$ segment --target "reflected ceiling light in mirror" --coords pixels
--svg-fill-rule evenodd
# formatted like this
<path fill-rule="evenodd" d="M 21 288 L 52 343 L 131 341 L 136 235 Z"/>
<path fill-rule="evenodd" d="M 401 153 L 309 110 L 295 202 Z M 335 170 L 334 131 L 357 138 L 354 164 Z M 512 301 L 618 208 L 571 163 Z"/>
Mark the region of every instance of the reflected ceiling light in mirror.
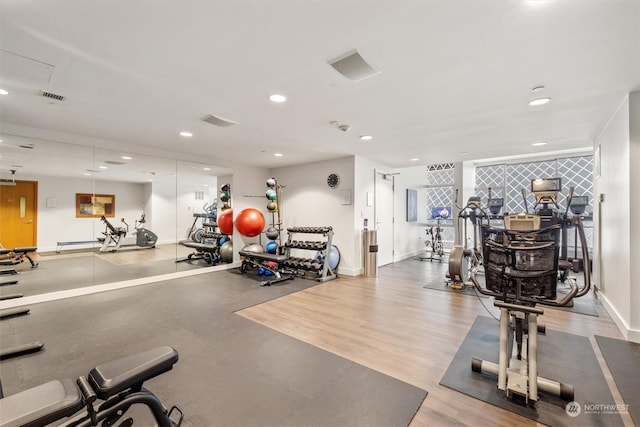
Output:
<path fill-rule="evenodd" d="M 9 93 L 8 91 L 4 89 L 0 89 L 0 95 L 8 95 Z"/>
<path fill-rule="evenodd" d="M 190 132 L 184 131 L 179 132 L 180 136 L 187 137 L 191 137 L 194 135 Z"/>
<path fill-rule="evenodd" d="M 269 97 L 270 100 L 275 103 L 282 103 L 286 101 L 287 99 L 285 95 L 279 94 L 271 94 Z"/>

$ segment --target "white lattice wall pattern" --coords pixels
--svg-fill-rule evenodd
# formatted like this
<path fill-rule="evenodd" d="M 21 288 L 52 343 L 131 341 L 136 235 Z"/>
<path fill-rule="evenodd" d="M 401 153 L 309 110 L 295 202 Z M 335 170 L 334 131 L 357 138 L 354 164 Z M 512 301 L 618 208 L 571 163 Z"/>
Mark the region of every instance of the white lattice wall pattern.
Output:
<path fill-rule="evenodd" d="M 488 187 L 492 188 L 492 198 L 503 197 L 504 201 L 503 212 L 514 213 L 526 211 L 522 194 L 524 188 L 527 196 L 528 211 L 532 211 L 535 201 L 530 190 L 531 179 L 560 177 L 562 181 L 562 190 L 558 198 L 558 203 L 562 209 L 566 209 L 567 197 L 570 187 L 574 187 L 574 195 L 588 196 L 590 203 L 587 207 L 586 214 L 592 213 L 593 187 L 593 156 L 580 156 L 543 161 L 514 164 L 505 164 L 476 167 L 476 195 L 480 196 L 483 204 L 487 205 Z M 586 221 L 584 225 L 589 248 L 592 248 L 593 230 L 591 221 Z M 569 248 L 569 256 L 573 256 L 575 238 L 573 230 L 569 230 L 567 234 L 567 244 Z"/>

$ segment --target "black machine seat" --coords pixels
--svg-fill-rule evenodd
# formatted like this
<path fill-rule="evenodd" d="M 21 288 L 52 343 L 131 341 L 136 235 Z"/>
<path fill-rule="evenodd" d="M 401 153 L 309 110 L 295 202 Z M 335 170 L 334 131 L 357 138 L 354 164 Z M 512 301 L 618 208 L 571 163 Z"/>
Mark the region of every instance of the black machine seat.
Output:
<path fill-rule="evenodd" d="M 13 249 L 14 254 L 15 253 L 24 254 L 31 252 L 37 251 L 37 246 L 29 246 L 27 247 L 17 247 Z"/>
<path fill-rule="evenodd" d="M 290 258 L 286 255 L 283 255 L 267 253 L 259 253 L 247 251 L 243 251 L 239 251 L 239 255 L 252 259 L 256 259 L 266 261 L 270 261 L 278 263 L 288 260 Z"/>
<path fill-rule="evenodd" d="M 115 227 L 107 220 L 105 216 L 101 216 L 101 220 L 106 226 L 109 230 L 112 235 L 119 236 L 126 235 L 127 231 L 126 228 L 120 227 Z"/>
<path fill-rule="evenodd" d="M 0 400 L 0 427 L 39 426 L 47 425 L 64 417 L 71 416 L 85 405 L 80 392 L 74 381 L 67 379 L 61 380 L 55 380 L 4 398 Z"/>
<path fill-rule="evenodd" d="M 133 387 L 141 389 L 143 382 L 172 369 L 173 365 L 178 361 L 178 352 L 173 348 L 169 346 L 163 346 L 157 348 L 100 365 L 90 371 L 88 380 L 99 398 L 103 400 L 107 399 L 115 394 Z"/>
<path fill-rule="evenodd" d="M 184 241 L 180 241 L 180 244 L 186 247 L 187 247 L 199 250 L 204 252 L 211 251 L 215 250 L 219 248 L 219 245 L 215 244 L 210 244 L 195 242 L 187 240 L 182 240 Z"/>

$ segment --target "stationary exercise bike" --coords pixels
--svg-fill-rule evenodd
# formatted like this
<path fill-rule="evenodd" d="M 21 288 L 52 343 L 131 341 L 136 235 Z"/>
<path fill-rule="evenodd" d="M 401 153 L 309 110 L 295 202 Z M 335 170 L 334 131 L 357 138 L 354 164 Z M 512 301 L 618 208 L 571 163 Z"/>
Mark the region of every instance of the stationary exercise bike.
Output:
<path fill-rule="evenodd" d="M 444 246 L 441 234 L 442 229 L 440 224 L 441 220 L 449 219 L 450 215 L 449 209 L 445 208 L 437 208 L 437 213 L 434 209 L 433 216 L 436 220 L 436 224 L 431 226 L 425 230 L 427 235 L 427 240 L 425 240 L 425 244 L 430 250 L 430 257 L 420 257 L 420 260 L 427 260 L 433 261 L 435 255 L 441 263 L 444 253 Z"/>
<path fill-rule="evenodd" d="M 573 386 L 538 376 L 537 345 L 537 334 L 540 330 L 537 318 L 545 312 L 537 304 L 555 307 L 567 306 L 573 299 L 588 294 L 590 287 L 590 275 L 588 267 L 584 269 L 584 285 L 580 289 L 575 277 L 568 277 L 571 288 L 562 298 L 557 298 L 556 289 L 559 266 L 560 235 L 563 227 L 568 224 L 560 221 L 549 221 L 540 214 L 523 213 L 504 216 L 504 228 L 495 228 L 483 223 L 481 230 L 484 267 L 484 286 L 479 279 L 475 268 L 472 272 L 471 280 L 478 292 L 495 298 L 494 305 L 500 309 L 499 344 L 499 364 L 476 358 L 471 359 L 473 372 L 497 375 L 498 388 L 509 398 L 519 397 L 527 404 L 535 403 L 539 398 L 539 390 L 571 402 L 574 397 Z M 538 182 L 532 188 L 537 197 L 549 197 L 555 202 L 560 187 L 558 182 Z M 581 243 L 584 260 L 588 262 L 588 252 L 586 239 L 580 216 L 575 214 L 569 221 L 570 226 L 576 227 Z M 508 347 L 510 340 L 513 344 L 510 356 Z M 573 194 L 571 187 L 569 197 L 569 205 Z"/>
<path fill-rule="evenodd" d="M 129 225 L 123 217 L 121 220 L 125 227 L 115 227 L 102 215 L 100 219 L 105 225 L 104 237 L 98 238 L 103 242 L 100 252 L 107 252 L 118 251 L 123 246 L 136 246 L 140 248 L 154 248 L 158 239 L 157 235 L 144 227 L 146 221 L 144 212 L 139 219 L 135 221 L 134 229 L 130 234 L 129 229 Z"/>
<path fill-rule="evenodd" d="M 176 350 L 168 346 L 163 346 L 100 365 L 92 369 L 87 377 L 81 376 L 75 382 L 69 379 L 54 380 L 6 397 L 0 393 L 0 427 L 15 427 L 19 426 L 42 427 L 53 424 L 71 427 L 110 426 L 131 427 L 134 423 L 134 419 L 148 415 L 139 411 L 125 419 L 121 420 L 131 407 L 147 406 L 157 426 L 164 427 L 179 427 L 183 419 L 183 411 L 176 406 L 166 409 L 158 397 L 143 387 L 144 382 L 172 369 L 179 357 Z M 143 419 L 138 425 L 152 425 L 151 420 Z"/>

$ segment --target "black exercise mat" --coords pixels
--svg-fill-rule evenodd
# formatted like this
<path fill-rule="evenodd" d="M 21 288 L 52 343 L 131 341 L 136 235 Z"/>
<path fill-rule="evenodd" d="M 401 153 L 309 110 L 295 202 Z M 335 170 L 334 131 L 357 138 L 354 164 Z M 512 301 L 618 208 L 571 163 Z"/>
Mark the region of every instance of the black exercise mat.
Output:
<path fill-rule="evenodd" d="M 593 291 L 579 298 L 574 298 L 569 306 L 563 307 L 542 306 L 546 309 L 554 309 L 568 311 L 591 316 L 599 317 L 596 306 L 600 304 Z M 558 295 L 560 298 L 565 295 L 570 291 L 570 287 L 563 284 L 558 284 L 557 291 Z M 580 282 L 578 286 L 582 286 Z"/>
<path fill-rule="evenodd" d="M 261 287 L 247 276 L 221 271 L 147 285 L 33 305 L 29 316 L 0 322 L 0 333 L 5 345 L 39 339 L 45 342 L 45 350 L 39 354 L 3 361 L 2 378 L 6 396 L 55 378 L 84 376 L 97 364 L 160 345 L 173 345 L 181 355 L 173 370 L 149 381 L 145 386 L 156 393 L 166 405 L 178 404 L 185 412 L 184 426 L 408 426 L 426 395 L 425 391 L 295 339 L 237 315 L 235 311 L 317 285 L 316 281 L 297 279 L 281 286 Z"/>
<path fill-rule="evenodd" d="M 640 425 L 640 344 L 630 342 L 596 335 L 595 337 L 605 360 L 624 401 L 628 406 L 628 411 L 636 425 Z"/>
<path fill-rule="evenodd" d="M 477 357 L 497 364 L 498 358 L 499 332 L 498 323 L 495 319 L 478 316 L 464 340 L 442 379 L 440 384 L 544 424 L 552 426 L 613 426 L 624 425 L 619 414 L 588 413 L 585 409 L 576 417 L 569 416 L 565 409 L 567 402 L 540 392 L 535 408 L 526 407 L 505 398 L 503 393 L 497 389 L 497 377 L 473 372 L 471 368 L 472 357 Z M 538 335 L 538 368 L 539 376 L 573 385 L 575 392 L 575 401 L 586 409 L 591 405 L 600 404 L 613 404 L 614 402 L 588 338 L 580 336 L 547 329 L 546 335 Z"/>

